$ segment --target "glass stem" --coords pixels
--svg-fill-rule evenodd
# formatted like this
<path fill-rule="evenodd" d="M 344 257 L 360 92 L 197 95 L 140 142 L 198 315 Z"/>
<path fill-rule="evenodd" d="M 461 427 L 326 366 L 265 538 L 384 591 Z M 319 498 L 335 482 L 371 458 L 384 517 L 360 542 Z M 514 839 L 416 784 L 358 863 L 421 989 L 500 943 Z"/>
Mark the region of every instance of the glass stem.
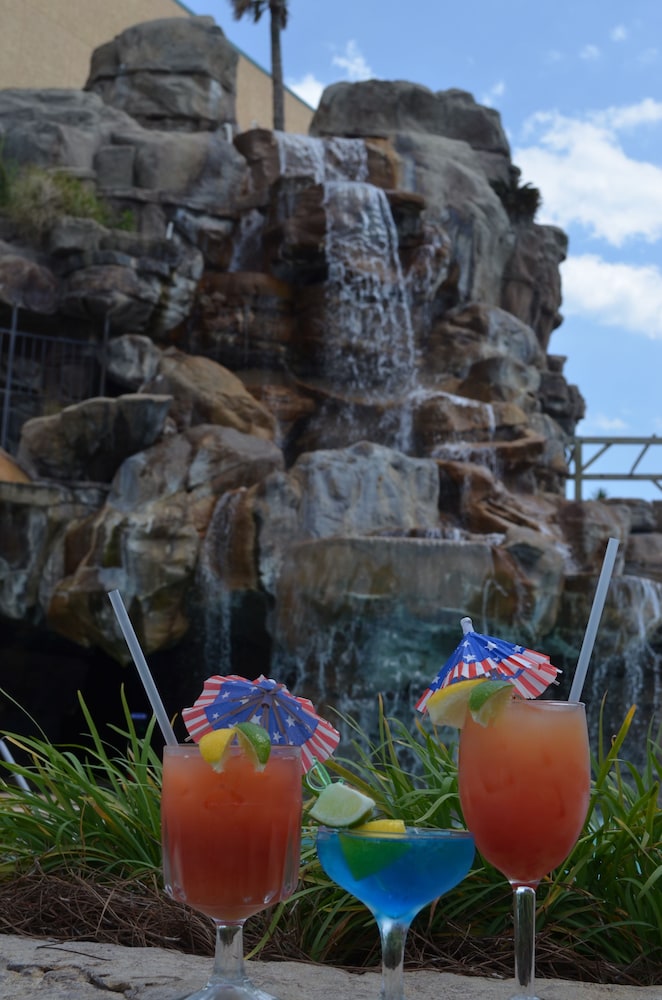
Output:
<path fill-rule="evenodd" d="M 381 917 L 378 921 L 381 940 L 382 952 L 382 983 L 381 996 L 382 1000 L 404 1000 L 404 980 L 403 976 L 404 962 L 404 950 L 409 924 L 396 921 Z"/>
<path fill-rule="evenodd" d="M 214 964 L 211 976 L 208 985 L 212 985 L 227 982 L 235 984 L 247 983 L 248 979 L 244 966 L 243 943 L 243 924 L 225 924 L 215 921 L 216 933 Z"/>
<path fill-rule="evenodd" d="M 514 940 L 515 962 L 515 976 L 518 989 L 517 1000 L 535 1000 L 535 935 L 536 893 L 535 888 L 527 885 L 516 885 L 514 889 Z"/>

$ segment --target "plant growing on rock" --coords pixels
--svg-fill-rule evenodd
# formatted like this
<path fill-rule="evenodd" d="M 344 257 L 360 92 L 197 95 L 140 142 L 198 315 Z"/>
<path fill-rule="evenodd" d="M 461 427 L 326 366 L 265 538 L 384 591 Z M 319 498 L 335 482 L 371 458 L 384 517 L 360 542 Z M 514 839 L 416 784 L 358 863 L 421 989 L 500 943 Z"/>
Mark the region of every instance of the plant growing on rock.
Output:
<path fill-rule="evenodd" d="M 64 171 L 50 170 L 34 165 L 18 170 L 0 159 L 0 205 L 15 225 L 22 236 L 40 245 L 60 219 L 67 216 L 92 220 L 104 226 L 127 229 L 135 228 L 129 212 L 116 217 L 109 205 L 100 199 L 91 187 L 80 179 Z"/>

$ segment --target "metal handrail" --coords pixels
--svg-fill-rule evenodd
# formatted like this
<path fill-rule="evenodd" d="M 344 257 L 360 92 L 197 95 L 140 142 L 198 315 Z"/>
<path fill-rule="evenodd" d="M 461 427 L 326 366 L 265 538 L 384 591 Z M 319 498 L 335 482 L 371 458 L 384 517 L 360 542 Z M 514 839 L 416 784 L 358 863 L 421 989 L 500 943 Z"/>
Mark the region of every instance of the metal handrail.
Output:
<path fill-rule="evenodd" d="M 639 473 L 635 471 L 650 448 L 655 445 L 662 445 L 662 437 L 653 436 L 647 437 L 577 437 L 570 440 L 567 447 L 566 458 L 569 466 L 573 466 L 568 476 L 574 481 L 574 500 L 582 501 L 582 484 L 586 481 L 630 481 L 651 482 L 662 491 L 662 471 L 658 473 Z M 633 445 L 639 447 L 639 451 L 628 472 L 587 472 L 590 467 L 613 447 Z M 585 457 L 584 446 L 598 446 L 598 450 Z"/>

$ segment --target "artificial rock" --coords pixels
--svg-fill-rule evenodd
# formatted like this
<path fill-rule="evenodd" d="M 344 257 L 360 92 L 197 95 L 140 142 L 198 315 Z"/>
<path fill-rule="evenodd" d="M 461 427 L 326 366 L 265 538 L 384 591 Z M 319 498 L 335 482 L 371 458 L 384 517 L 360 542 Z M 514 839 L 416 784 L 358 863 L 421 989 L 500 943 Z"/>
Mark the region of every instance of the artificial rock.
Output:
<path fill-rule="evenodd" d="M 66 637 L 72 648 L 126 663 L 128 656 L 108 602 L 107 590 L 121 589 L 144 648 L 158 661 L 164 683 L 175 670 L 184 687 L 208 673 L 281 671 L 302 693 L 365 713 L 378 689 L 405 711 L 457 641 L 460 617 L 470 613 L 478 627 L 543 647 L 568 669 L 576 659 L 607 538 L 616 536 L 622 547 L 595 656 L 616 675 L 661 627 L 658 554 L 662 520 L 656 505 L 566 501 L 566 447 L 584 410 L 581 392 L 564 378 L 564 358 L 548 352 L 561 318 L 560 266 L 568 249 L 565 233 L 534 221 L 540 194 L 520 181 L 499 116 L 460 90 L 434 92 L 404 81 L 372 81 L 327 87 L 307 137 L 257 128 L 235 135 L 235 56 L 212 19 L 191 17 L 138 24 L 94 52 L 85 91 L 0 91 L 0 132 L 4 157 L 17 167 L 64 171 L 105 201 L 114 220 L 128 217 L 134 230 L 63 216 L 35 238 L 6 212 L 0 220 L 0 318 L 58 336 L 96 342 L 103 358 L 107 391 L 45 414 L 36 395 L 12 459 L 0 462 L 0 617 L 8 624 Z M 642 697 L 642 731 L 660 695 L 653 676 Z M 38 372 L 21 362 L 16 371 L 18 389 L 32 384 Z M 599 707 L 605 671 L 597 671 L 591 704 Z"/>

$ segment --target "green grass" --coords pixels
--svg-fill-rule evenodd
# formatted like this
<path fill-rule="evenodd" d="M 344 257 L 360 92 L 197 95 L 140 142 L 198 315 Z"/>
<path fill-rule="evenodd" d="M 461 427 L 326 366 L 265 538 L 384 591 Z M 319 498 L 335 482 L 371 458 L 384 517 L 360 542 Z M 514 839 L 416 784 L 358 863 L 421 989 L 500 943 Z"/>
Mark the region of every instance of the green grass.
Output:
<path fill-rule="evenodd" d="M 659 982 L 662 977 L 662 813 L 659 800 L 662 774 L 659 739 L 649 732 L 645 766 L 640 770 L 621 759 L 633 714 L 631 709 L 608 750 L 594 757 L 590 808 L 582 836 L 564 866 L 542 882 L 538 890 L 538 948 L 543 974 L 618 982 Z M 162 764 L 149 745 L 153 722 L 145 740 L 137 735 L 125 702 L 126 727 L 112 727 L 104 740 L 82 702 L 88 730 L 77 747 L 55 747 L 43 738 L 4 734 L 21 763 L 9 768 L 25 776 L 31 790 L 18 789 L 6 771 L 0 787 L 0 876 L 7 883 L 30 869 L 122 880 L 160 879 L 159 799 Z M 378 739 L 370 743 L 352 719 L 343 720 L 355 736 L 344 755 L 327 762 L 330 772 L 373 796 L 381 812 L 422 826 L 462 825 L 454 746 L 445 744 L 420 720 L 410 725 L 385 717 L 381 703 Z M 254 953 L 346 965 L 374 964 L 378 958 L 378 940 L 373 919 L 363 906 L 328 879 L 315 858 L 313 826 L 305 817 L 300 887 L 292 898 L 252 923 Z M 422 964 L 443 963 L 450 954 L 486 975 L 486 955 L 508 976 L 512 959 L 510 889 L 502 876 L 477 856 L 473 871 L 461 884 L 419 915 L 412 928 L 409 958 Z"/>
<path fill-rule="evenodd" d="M 5 734 L 5 739 L 14 757 L 28 762 L 7 766 L 27 780 L 30 790 L 24 790 L 9 779 L 0 785 L 0 875 L 5 878 L 38 864 L 44 872 L 64 867 L 79 871 L 90 869 L 122 878 L 160 870 L 160 799 L 161 765 L 149 742 L 153 721 L 144 740 L 137 735 L 127 704 L 123 697 L 126 731 L 113 727 L 114 743 L 123 745 L 122 751 L 113 749 L 101 737 L 82 699 L 81 705 L 88 728 L 84 744 L 63 748 L 54 746 L 42 737 Z"/>

